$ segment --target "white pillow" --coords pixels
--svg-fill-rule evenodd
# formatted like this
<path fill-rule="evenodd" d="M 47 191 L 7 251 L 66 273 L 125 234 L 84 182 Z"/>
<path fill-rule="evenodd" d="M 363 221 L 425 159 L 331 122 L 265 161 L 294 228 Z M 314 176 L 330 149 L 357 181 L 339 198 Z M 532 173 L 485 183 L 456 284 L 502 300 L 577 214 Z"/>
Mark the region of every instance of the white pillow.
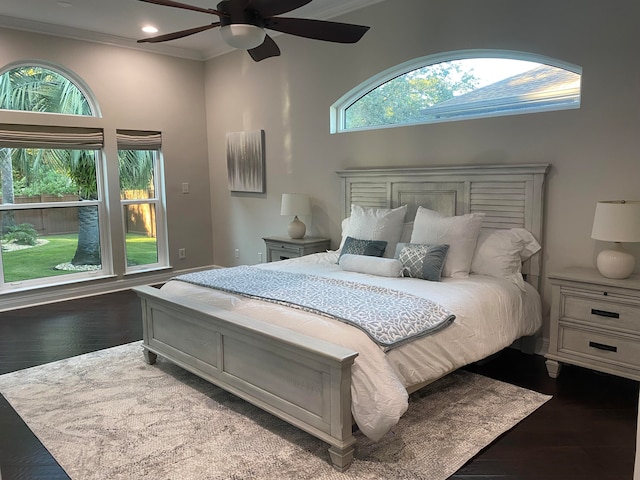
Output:
<path fill-rule="evenodd" d="M 406 222 L 403 224 L 401 236 L 399 243 L 410 243 L 412 233 L 414 224 L 413 222 Z"/>
<path fill-rule="evenodd" d="M 459 216 L 449 217 L 444 216 L 437 212 L 418 206 L 411 238 L 411 243 L 431 244 L 447 244 L 449 248 L 442 275 L 443 277 L 466 278 L 469 274 L 478 236 L 485 213 L 472 213 Z"/>
<path fill-rule="evenodd" d="M 345 241 L 348 236 L 361 240 L 382 240 L 388 242 L 383 256 L 387 258 L 392 258 L 395 252 L 396 245 L 399 242 L 406 213 L 407 207 L 406 205 L 393 209 L 364 207 L 354 204 L 351 208 L 351 214 L 347 222 L 343 221 L 342 239 L 340 249 L 342 249 Z"/>
<path fill-rule="evenodd" d="M 404 268 L 402 263 L 399 259 L 375 257 L 363 255 L 345 254 L 340 257 L 339 264 L 342 270 L 368 274 L 387 277 L 401 277 Z"/>
<path fill-rule="evenodd" d="M 532 234 L 524 228 L 515 228 L 507 230 L 484 230 L 480 232 L 471 266 L 471 273 L 487 275 L 499 278 L 505 278 L 511 280 L 524 290 L 524 280 L 521 273 L 522 262 L 526 260 L 539 251 L 541 247 Z"/>

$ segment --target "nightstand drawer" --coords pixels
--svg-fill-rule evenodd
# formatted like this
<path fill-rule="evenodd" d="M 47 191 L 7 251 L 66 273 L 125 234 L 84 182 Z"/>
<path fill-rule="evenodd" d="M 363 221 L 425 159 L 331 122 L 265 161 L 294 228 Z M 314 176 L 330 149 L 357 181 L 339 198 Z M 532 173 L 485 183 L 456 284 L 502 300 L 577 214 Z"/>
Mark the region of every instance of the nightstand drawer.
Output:
<path fill-rule="evenodd" d="M 634 368 L 640 367 L 640 343 L 635 339 L 620 337 L 598 332 L 563 326 L 560 332 L 559 352 L 588 358 L 593 360 L 602 361 L 623 366 L 628 366 Z"/>
<path fill-rule="evenodd" d="M 269 262 L 282 260 L 301 257 L 307 255 L 327 251 L 330 246 L 330 239 L 318 237 L 305 237 L 301 239 L 295 239 L 280 237 L 263 237 L 267 250 L 267 261 Z"/>
<path fill-rule="evenodd" d="M 269 246 L 268 251 L 268 257 L 269 261 L 275 261 L 288 259 L 293 258 L 297 258 L 301 256 L 300 249 L 287 248 L 283 246 Z"/>
<path fill-rule="evenodd" d="M 626 303 L 622 303 L 620 298 L 616 298 L 615 301 L 609 301 L 589 295 L 584 295 L 568 290 L 563 290 L 563 318 L 567 318 L 585 321 L 596 326 L 605 328 L 609 327 L 634 332 L 640 333 L 640 305 L 634 305 Z"/>

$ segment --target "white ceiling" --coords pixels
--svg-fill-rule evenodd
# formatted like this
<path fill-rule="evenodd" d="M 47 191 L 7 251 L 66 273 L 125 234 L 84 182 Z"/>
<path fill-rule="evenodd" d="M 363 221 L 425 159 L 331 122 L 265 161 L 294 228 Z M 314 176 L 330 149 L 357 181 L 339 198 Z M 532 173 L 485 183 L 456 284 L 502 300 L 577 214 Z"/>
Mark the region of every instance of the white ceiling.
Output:
<path fill-rule="evenodd" d="M 0 0 L 0 26 L 22 30 L 39 32 L 60 36 L 125 46 L 199 60 L 207 59 L 229 51 L 230 47 L 223 43 L 217 28 L 177 40 L 155 44 L 137 44 L 138 39 L 206 25 L 218 20 L 217 16 L 178 8 L 174 8 L 133 0 Z M 384 0 L 314 0 L 308 4 L 283 16 L 321 19 L 326 20 L 379 2 Z M 183 3 L 205 8 L 214 8 L 219 0 L 177 0 Z M 155 34 L 145 34 L 140 29 L 147 24 L 155 25 L 160 31 Z M 277 36 L 277 32 L 270 32 L 270 36 Z"/>

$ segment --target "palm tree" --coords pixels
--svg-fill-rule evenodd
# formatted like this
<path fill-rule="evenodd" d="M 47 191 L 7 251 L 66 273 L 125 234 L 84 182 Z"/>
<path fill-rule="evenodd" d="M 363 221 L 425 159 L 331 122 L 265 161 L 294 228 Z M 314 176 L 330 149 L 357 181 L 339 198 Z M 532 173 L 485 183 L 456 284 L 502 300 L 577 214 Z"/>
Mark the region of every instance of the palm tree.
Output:
<path fill-rule="evenodd" d="M 71 114 L 76 115 L 92 115 L 91 107 L 81 90 L 64 76 L 46 68 L 30 66 L 21 66 L 13 69 L 0 76 L 0 109 Z M 0 172 L 3 182 L 3 203 L 14 203 L 13 192 L 13 176 L 11 172 L 18 170 L 27 174 L 26 165 L 36 171 L 41 167 L 55 170 L 71 179 L 77 187 L 80 200 L 98 200 L 95 152 L 86 150 L 38 149 L 0 149 Z M 98 210 L 96 206 L 78 207 L 78 245 L 71 263 L 75 265 L 97 265 L 101 264 Z M 153 153 L 148 151 L 133 152 L 125 151 L 120 154 L 121 187 L 132 188 L 141 188 L 148 187 L 153 171 Z"/>
<path fill-rule="evenodd" d="M 7 148 L 0 148 L 0 173 L 2 193 L 2 204 L 13 204 L 15 200 L 14 195 L 12 172 L 11 151 Z M 0 232 L 0 236 L 1 236 L 8 232 L 8 228 L 15 225 L 15 217 L 12 211 L 6 211 L 1 213 Z"/>

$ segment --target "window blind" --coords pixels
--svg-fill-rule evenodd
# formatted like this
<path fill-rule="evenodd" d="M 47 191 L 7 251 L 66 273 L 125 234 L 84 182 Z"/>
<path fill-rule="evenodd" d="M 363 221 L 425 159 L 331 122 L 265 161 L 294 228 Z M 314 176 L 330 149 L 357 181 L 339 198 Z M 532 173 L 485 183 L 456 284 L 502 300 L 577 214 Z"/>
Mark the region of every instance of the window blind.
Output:
<path fill-rule="evenodd" d="M 58 149 L 71 149 L 94 150 L 102 148 L 104 143 L 104 137 L 102 129 L 91 128 L 67 127 L 32 125 L 0 124 L 0 148 L 35 148 Z"/>
<path fill-rule="evenodd" d="M 160 149 L 162 142 L 161 132 L 153 131 L 116 130 L 118 149 L 121 150 L 156 150 Z"/>

